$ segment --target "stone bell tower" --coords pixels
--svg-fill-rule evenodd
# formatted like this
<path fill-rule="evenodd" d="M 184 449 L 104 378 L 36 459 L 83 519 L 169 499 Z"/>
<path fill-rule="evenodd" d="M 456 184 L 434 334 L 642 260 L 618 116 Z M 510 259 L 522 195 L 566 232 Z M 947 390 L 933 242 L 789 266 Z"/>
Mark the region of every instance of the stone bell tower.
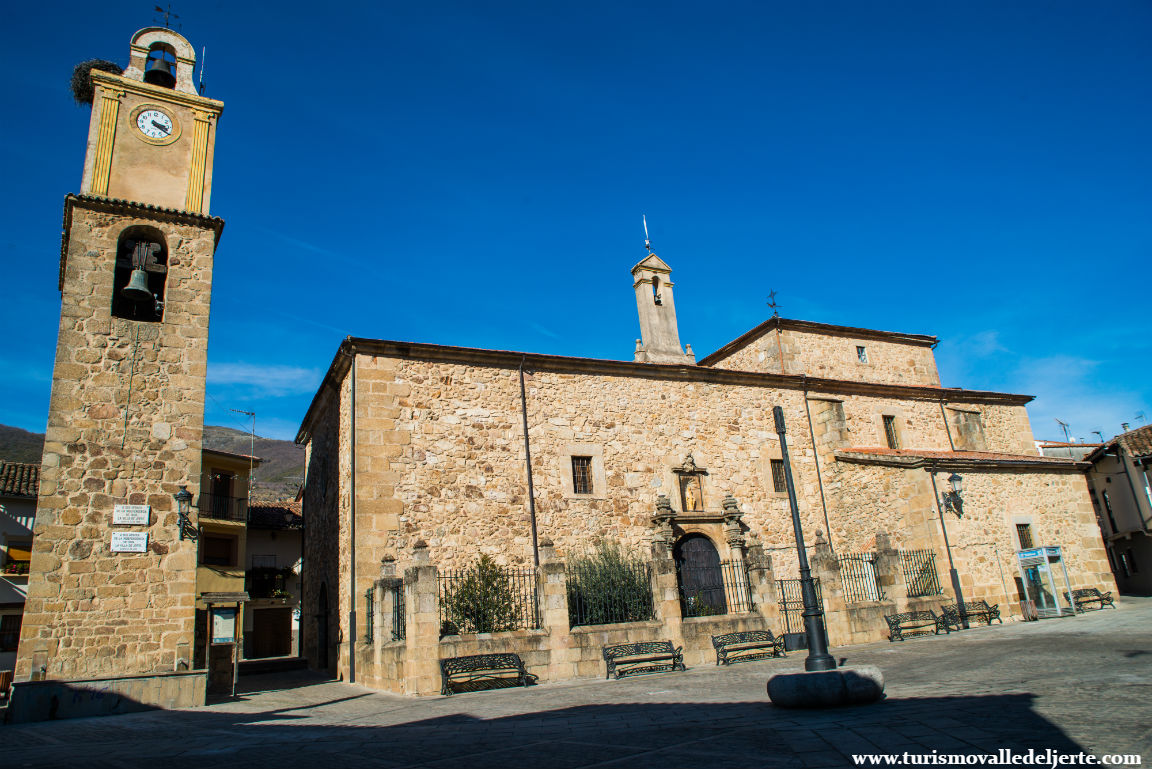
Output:
<path fill-rule="evenodd" d="M 650 253 L 646 258 L 632 268 L 642 339 L 636 341 L 635 362 L 694 365 L 696 360 L 689 344 L 686 352 L 681 347 L 678 332 L 670 267 L 654 253 Z"/>
<path fill-rule="evenodd" d="M 180 521 L 174 496 L 185 485 L 195 498 L 199 493 L 209 315 L 214 254 L 224 222 L 208 215 L 215 129 L 224 104 L 197 94 L 193 79 L 195 51 L 186 39 L 170 29 L 150 26 L 132 35 L 128 67 L 121 74 L 92 70 L 92 111 L 81 190 L 65 198 L 59 284 L 62 306 L 34 534 L 29 584 L 15 676 L 18 682 L 138 676 L 128 697 L 153 704 L 195 704 L 194 686 L 177 674 L 191 666 L 195 610 L 196 520 Z"/>

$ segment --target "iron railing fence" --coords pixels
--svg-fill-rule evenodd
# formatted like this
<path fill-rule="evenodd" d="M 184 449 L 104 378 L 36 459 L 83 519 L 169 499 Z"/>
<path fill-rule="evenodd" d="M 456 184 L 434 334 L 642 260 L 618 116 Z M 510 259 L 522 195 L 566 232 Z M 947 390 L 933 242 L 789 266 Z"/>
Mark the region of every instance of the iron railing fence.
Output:
<path fill-rule="evenodd" d="M 916 597 L 938 595 L 943 593 L 935 562 L 936 553 L 931 550 L 906 551 L 902 550 L 899 552 L 901 565 L 907 586 L 907 597 Z"/>
<path fill-rule="evenodd" d="M 198 509 L 199 517 L 208 519 L 246 522 L 248 517 L 248 499 L 214 494 L 200 494 Z"/>
<path fill-rule="evenodd" d="M 634 560 L 612 562 L 594 561 L 569 564 L 566 575 L 566 589 L 570 626 L 612 624 L 655 619 L 651 582 L 651 564 L 644 561 Z"/>
<path fill-rule="evenodd" d="M 441 636 L 470 633 L 483 633 L 540 628 L 536 570 L 532 568 L 518 568 L 501 567 L 483 559 L 473 567 L 441 572 L 439 578 L 439 610 L 441 625 Z"/>
<path fill-rule="evenodd" d="M 753 610 L 752 594 L 746 564 L 741 561 L 725 561 L 719 563 L 719 568 L 694 571 L 689 585 L 684 584 L 683 574 L 679 585 L 683 617 L 709 616 L 736 613 L 747 613 Z"/>
<path fill-rule="evenodd" d="M 785 633 L 805 632 L 804 620 L 802 615 L 804 608 L 801 583 L 801 579 L 783 579 L 777 581 L 777 591 L 779 603 L 785 622 Z M 818 605 L 823 609 L 822 593 L 818 577 L 813 579 Z"/>
<path fill-rule="evenodd" d="M 876 555 L 872 552 L 863 552 L 838 555 L 838 566 L 846 603 L 858 602 L 879 601 L 885 599 L 885 594 L 878 581 L 875 566 Z"/>
<path fill-rule="evenodd" d="M 405 639 L 406 635 L 405 605 L 404 592 L 404 587 L 401 583 L 396 589 L 392 591 L 393 599 L 393 618 L 391 632 L 393 642 Z"/>

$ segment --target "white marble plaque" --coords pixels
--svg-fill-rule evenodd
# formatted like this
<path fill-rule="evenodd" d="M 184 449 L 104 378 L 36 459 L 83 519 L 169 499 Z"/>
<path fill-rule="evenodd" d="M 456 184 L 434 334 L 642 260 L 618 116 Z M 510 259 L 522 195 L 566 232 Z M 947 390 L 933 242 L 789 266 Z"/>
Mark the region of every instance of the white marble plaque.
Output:
<path fill-rule="evenodd" d="M 114 505 L 113 522 L 114 525 L 149 525 L 151 508 L 149 505 Z"/>
<path fill-rule="evenodd" d="M 122 552 L 143 553 L 148 551 L 148 534 L 136 532 L 114 532 L 111 536 L 111 550 L 113 553 Z"/>

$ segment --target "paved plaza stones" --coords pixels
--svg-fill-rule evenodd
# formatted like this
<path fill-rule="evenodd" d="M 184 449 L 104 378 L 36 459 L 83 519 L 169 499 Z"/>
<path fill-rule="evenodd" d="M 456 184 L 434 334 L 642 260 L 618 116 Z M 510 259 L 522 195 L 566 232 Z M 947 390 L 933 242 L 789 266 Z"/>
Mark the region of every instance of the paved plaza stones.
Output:
<path fill-rule="evenodd" d="M 103 767 L 160 766 L 164 769 L 231 767 L 589 767 L 812 767 L 852 765 L 852 753 L 985 753 L 1053 749 L 1060 753 L 1137 754 L 1152 760 L 1152 599 L 1127 598 L 1119 609 L 1036 623 L 1013 623 L 896 643 L 877 643 L 831 650 L 852 665 L 876 664 L 885 672 L 887 700 L 874 705 L 819 711 L 781 710 L 768 703 L 764 683 L 773 673 L 803 670 L 803 654 L 725 667 L 699 666 L 682 673 L 630 677 L 619 681 L 583 680 L 445 697 L 404 698 L 301 674 L 244 678 L 246 692 L 240 700 L 196 709 L 1 727 L 3 767 Z"/>

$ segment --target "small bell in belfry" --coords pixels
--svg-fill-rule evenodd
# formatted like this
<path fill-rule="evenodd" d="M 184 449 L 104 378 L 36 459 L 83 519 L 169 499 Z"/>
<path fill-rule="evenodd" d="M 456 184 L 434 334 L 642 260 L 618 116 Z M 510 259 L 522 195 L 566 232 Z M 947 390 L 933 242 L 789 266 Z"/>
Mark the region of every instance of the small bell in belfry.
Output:
<path fill-rule="evenodd" d="M 121 296 L 134 302 L 150 301 L 154 298 L 148 284 L 148 276 L 144 268 L 150 254 L 155 245 L 147 242 L 138 242 L 133 250 L 132 263 L 132 270 L 128 284 L 121 291 Z"/>

